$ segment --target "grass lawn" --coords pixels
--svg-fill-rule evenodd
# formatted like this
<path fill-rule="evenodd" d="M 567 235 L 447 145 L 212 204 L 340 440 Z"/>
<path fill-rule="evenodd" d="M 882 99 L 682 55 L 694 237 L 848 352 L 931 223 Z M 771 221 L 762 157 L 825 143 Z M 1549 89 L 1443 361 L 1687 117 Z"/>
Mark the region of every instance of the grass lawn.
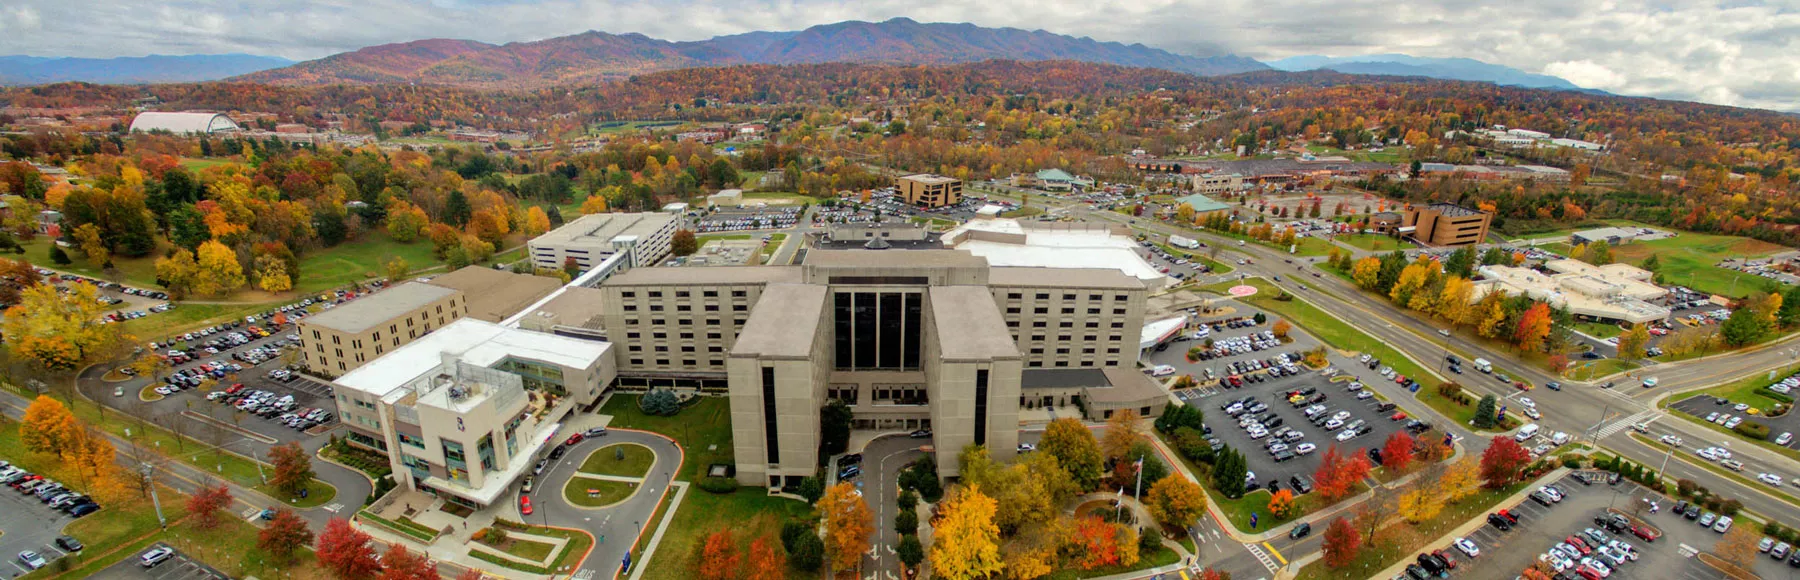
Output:
<path fill-rule="evenodd" d="M 57 265 L 50 257 L 50 250 L 54 241 L 46 235 L 39 235 L 29 241 L 19 241 L 25 251 L 22 258 L 35 266 L 73 273 L 101 280 L 116 279 L 90 264 L 77 249 L 64 249 L 73 263 L 65 265 Z M 114 257 L 113 262 L 120 275 L 118 281 L 138 288 L 161 289 L 156 280 L 153 257 Z M 152 252 L 152 256 L 160 254 Z"/>
<path fill-rule="evenodd" d="M 563 491 L 564 497 L 570 504 L 582 507 L 596 507 L 607 506 L 627 499 L 637 491 L 637 486 L 627 482 L 588 478 L 577 475 L 568 480 Z M 596 494 L 590 495 L 588 490 L 595 490 Z"/>
<path fill-rule="evenodd" d="M 407 244 L 396 243 L 383 234 L 369 233 L 360 240 L 349 242 L 327 249 L 310 252 L 301 259 L 301 273 L 296 290 L 302 293 L 310 293 L 344 286 L 354 281 L 385 276 L 385 264 L 395 256 L 403 258 L 414 271 L 441 264 L 434 254 L 430 241 L 420 240 Z"/>
<path fill-rule="evenodd" d="M 1610 358 L 1590 361 L 1577 359 L 1562 375 L 1583 380 L 1605 376 L 1616 373 L 1640 368 L 1639 363 Z"/>
<path fill-rule="evenodd" d="M 182 157 L 179 162 L 183 167 L 191 172 L 198 172 L 209 167 L 234 163 L 233 161 L 218 159 L 194 158 Z"/>
<path fill-rule="evenodd" d="M 1394 540 L 1362 549 L 1358 556 L 1344 567 L 1336 569 L 1328 568 L 1322 560 L 1302 568 L 1296 578 L 1300 580 L 1320 580 L 1370 577 L 1404 558 L 1411 559 L 1418 547 L 1437 539 L 1454 528 L 1494 508 L 1499 502 L 1515 493 L 1526 484 L 1521 483 L 1498 490 L 1483 490 L 1455 504 L 1445 506 L 1436 518 L 1417 524 L 1410 524 L 1397 520 L 1378 532 L 1378 536 L 1384 535 Z"/>
<path fill-rule="evenodd" d="M 1224 274 L 1233 271 L 1234 267 L 1188 250 L 1164 244 L 1158 244 L 1162 249 L 1172 255 L 1209 266 L 1213 274 Z"/>
<path fill-rule="evenodd" d="M 1060 570 L 1043 577 L 1048 580 L 1073 580 L 1108 576 L 1163 566 L 1177 563 L 1181 558 L 1176 552 L 1165 547 L 1159 547 L 1156 552 L 1148 554 L 1140 554 L 1139 559 L 1135 564 L 1128 566 L 1110 566 L 1102 567 L 1091 570 L 1076 570 L 1070 569 Z"/>
<path fill-rule="evenodd" d="M 535 561 L 542 561 L 549 557 L 555 548 L 553 544 L 528 540 L 508 538 L 500 547 L 505 553 Z"/>
<path fill-rule="evenodd" d="M 1756 258 L 1784 250 L 1782 246 L 1748 238 L 1687 232 L 1680 232 L 1674 237 L 1660 240 L 1633 242 L 1612 248 L 1616 261 L 1638 264 L 1651 255 L 1657 255 L 1661 265 L 1658 271 L 1666 283 L 1683 285 L 1698 291 L 1731 296 L 1743 296 L 1763 286 L 1764 278 L 1716 267 L 1719 261 L 1730 258 Z"/>
<path fill-rule="evenodd" d="M 469 555 L 507 568 L 538 574 L 549 574 L 565 565 L 573 565 L 588 554 L 594 543 L 594 538 L 586 532 L 549 527 L 533 526 L 507 526 L 507 529 L 521 531 L 529 534 L 561 538 L 569 540 L 565 548 L 554 560 L 549 567 L 531 566 L 492 556 L 483 552 L 470 550 Z"/>
<path fill-rule="evenodd" d="M 212 325 L 215 321 L 239 319 L 247 315 L 259 313 L 286 302 L 227 304 L 197 304 L 177 302 L 175 309 L 124 322 L 127 332 L 145 341 L 154 340 L 160 341 L 169 336 L 185 333 L 192 329 Z"/>
<path fill-rule="evenodd" d="M 1603 339 L 1619 336 L 1624 332 L 1617 324 L 1610 324 L 1587 321 L 1579 321 L 1572 325 L 1575 330 L 1596 338 Z"/>
<path fill-rule="evenodd" d="M 1384 252 L 1407 248 L 1416 246 L 1385 235 L 1373 234 L 1349 234 L 1336 236 L 1335 240 L 1357 248 L 1374 252 Z"/>
<path fill-rule="evenodd" d="M 578 470 L 582 473 L 631 477 L 641 477 L 648 472 L 656 458 L 654 452 L 645 446 L 631 443 L 620 443 L 606 446 L 591 452 Z"/>
<path fill-rule="evenodd" d="M 682 504 L 670 515 L 673 519 L 651 562 L 638 561 L 635 565 L 648 565 L 644 577 L 653 580 L 681 580 L 692 577 L 697 565 L 697 548 L 709 533 L 730 528 L 739 544 L 739 553 L 746 553 L 750 542 L 760 536 L 779 545 L 778 532 L 783 521 L 805 516 L 812 509 L 803 502 L 768 495 L 759 487 L 740 488 L 731 494 L 714 494 L 695 487 L 690 488 Z M 723 398 L 706 397 L 688 406 L 674 417 L 647 416 L 637 409 L 638 396 L 621 395 L 613 397 L 600 412 L 615 416 L 608 427 L 640 429 L 660 433 L 676 440 L 687 454 L 677 479 L 696 483 L 711 463 L 732 463 L 733 455 L 728 402 Z M 657 518 L 646 524 L 644 537 L 648 537 Z"/>

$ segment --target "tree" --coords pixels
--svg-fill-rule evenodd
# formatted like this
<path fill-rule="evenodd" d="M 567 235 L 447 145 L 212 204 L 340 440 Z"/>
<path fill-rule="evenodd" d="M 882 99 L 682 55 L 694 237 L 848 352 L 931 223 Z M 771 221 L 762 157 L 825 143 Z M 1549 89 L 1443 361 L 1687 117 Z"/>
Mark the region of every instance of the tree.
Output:
<path fill-rule="evenodd" d="M 917 513 L 911 510 L 901 510 L 896 515 L 894 521 L 894 529 L 897 534 L 905 535 L 917 533 L 919 524 Z"/>
<path fill-rule="evenodd" d="M 194 519 L 196 526 L 204 529 L 211 529 L 220 524 L 219 515 L 220 510 L 230 505 L 232 497 L 231 491 L 227 485 L 222 483 L 215 485 L 203 485 L 191 495 L 186 503 L 186 510 Z"/>
<path fill-rule="evenodd" d="M 1758 315 L 1750 308 L 1741 307 L 1732 311 L 1725 322 L 1720 325 L 1719 334 L 1727 345 L 1734 346 L 1743 346 L 1757 342 L 1765 335 L 1768 329 L 1759 319 Z"/>
<path fill-rule="evenodd" d="M 1362 546 L 1361 535 L 1346 519 L 1340 516 L 1334 519 L 1328 526 L 1324 534 L 1324 540 L 1321 548 L 1326 565 L 1331 568 L 1340 568 L 1347 565 L 1356 558 Z"/>
<path fill-rule="evenodd" d="M 1480 462 L 1481 477 L 1486 487 L 1499 488 L 1512 484 L 1521 478 L 1523 469 L 1531 459 L 1529 452 L 1517 443 L 1512 437 L 1502 435 L 1493 437 L 1491 443 L 1483 453 Z"/>
<path fill-rule="evenodd" d="M 526 218 L 524 226 L 524 233 L 529 237 L 536 237 L 550 230 L 551 226 L 549 216 L 541 207 L 534 206 L 526 211 Z"/>
<path fill-rule="evenodd" d="M 1083 570 L 1091 570 L 1105 566 L 1125 564 L 1123 553 L 1126 542 L 1122 542 L 1120 531 L 1123 526 L 1106 522 L 1097 516 L 1092 515 L 1076 519 L 1070 540 L 1071 552 L 1075 558 L 1075 566 Z M 1130 546 L 1135 549 L 1135 538 L 1131 538 Z"/>
<path fill-rule="evenodd" d="M 1154 482 L 1145 496 L 1144 502 L 1151 515 L 1164 525 L 1175 527 L 1185 527 L 1193 522 L 1205 511 L 1207 500 L 1203 490 L 1195 483 L 1178 474 L 1170 474 Z"/>
<path fill-rule="evenodd" d="M 295 552 L 301 547 L 313 543 L 314 537 L 306 521 L 291 510 L 283 508 L 276 510 L 275 514 L 258 534 L 258 547 L 272 556 L 279 562 L 291 562 Z"/>
<path fill-rule="evenodd" d="M 1069 473 L 1080 491 L 1096 489 L 1103 474 L 1102 458 L 1098 444 L 1093 435 L 1079 420 L 1072 418 L 1058 418 L 1049 424 L 1039 443 L 1040 451 L 1056 458 L 1060 466 Z"/>
<path fill-rule="evenodd" d="M 655 416 L 672 416 L 678 413 L 680 409 L 680 404 L 673 392 L 668 389 L 653 389 L 639 399 L 639 409 L 647 414 Z"/>
<path fill-rule="evenodd" d="M 1488 428 L 1494 426 L 1497 421 L 1498 405 L 1497 398 L 1490 394 L 1482 397 L 1479 402 L 1473 420 L 1474 426 L 1478 428 Z"/>
<path fill-rule="evenodd" d="M 813 476 L 809 476 L 802 479 L 798 487 L 798 494 L 802 496 L 809 504 L 816 504 L 819 499 L 824 495 L 825 491 L 823 480 L 818 477 Z"/>
<path fill-rule="evenodd" d="M 585 215 L 608 212 L 608 207 L 607 199 L 604 195 L 598 194 L 593 194 L 584 200 L 579 210 L 582 215 Z"/>
<path fill-rule="evenodd" d="M 1358 286 L 1366 290 L 1374 290 L 1377 286 L 1379 273 L 1381 268 L 1381 261 L 1374 257 L 1365 257 L 1355 262 L 1350 272 L 1353 279 Z"/>
<path fill-rule="evenodd" d="M 1103 457 L 1107 460 L 1116 460 L 1123 461 L 1132 446 L 1143 440 L 1143 435 L 1137 431 L 1139 417 L 1134 409 L 1123 409 L 1114 412 L 1108 421 L 1099 442 Z"/>
<path fill-rule="evenodd" d="M 394 256 L 384 265 L 387 281 L 391 283 L 396 283 L 405 279 L 408 275 L 410 271 L 410 264 L 403 258 L 399 256 Z"/>
<path fill-rule="evenodd" d="M 1645 347 L 1650 337 L 1647 326 L 1643 324 L 1634 324 L 1619 337 L 1617 351 L 1619 358 L 1627 360 L 1639 359 L 1645 356 Z"/>
<path fill-rule="evenodd" d="M 730 580 L 736 578 L 740 558 L 736 549 L 736 545 L 729 528 L 710 533 L 704 541 L 701 557 L 697 563 L 699 577 L 705 580 Z"/>
<path fill-rule="evenodd" d="M 1735 526 L 1715 544 L 1714 551 L 1719 558 L 1737 566 L 1746 573 L 1754 571 L 1758 553 L 1759 534 L 1750 526 L 1746 525 Z"/>
<path fill-rule="evenodd" d="M 1587 256 L 1587 261 L 1592 264 L 1597 265 L 1604 265 L 1612 263 L 1614 259 L 1609 243 L 1603 240 L 1595 242 L 1588 247 Z"/>
<path fill-rule="evenodd" d="M 902 537 L 896 548 L 897 556 L 908 570 L 916 570 L 925 559 L 926 555 L 917 535 L 909 534 Z"/>
<path fill-rule="evenodd" d="M 1278 518 L 1286 518 L 1292 511 L 1294 507 L 1294 500 L 1292 492 L 1287 489 L 1280 489 L 1272 495 L 1270 500 L 1266 507 L 1271 514 Z"/>
<path fill-rule="evenodd" d="M 62 402 L 47 395 L 39 395 L 28 406 L 19 427 L 21 441 L 25 448 L 33 452 L 53 454 L 66 459 L 66 453 L 72 452 L 83 428 L 78 420 Z"/>
<path fill-rule="evenodd" d="M 472 218 L 473 210 L 467 197 L 461 190 L 452 190 L 446 198 L 441 221 L 447 224 L 460 228 L 468 224 Z"/>
<path fill-rule="evenodd" d="M 846 482 L 830 487 L 816 506 L 824 518 L 825 540 L 825 553 L 829 558 L 832 570 L 845 570 L 856 566 L 863 552 L 868 550 L 870 536 L 873 532 L 873 514 L 864 499 L 852 484 Z"/>
<path fill-rule="evenodd" d="M 1405 473 L 1412 464 L 1416 440 L 1405 431 L 1396 431 L 1386 441 L 1382 450 L 1382 466 L 1394 473 Z"/>
<path fill-rule="evenodd" d="M 822 566 L 825 555 L 825 547 L 822 540 L 816 535 L 812 533 L 806 533 L 796 538 L 792 547 L 788 548 L 788 561 L 789 565 L 799 570 L 807 572 L 816 572 Z"/>
<path fill-rule="evenodd" d="M 369 535 L 355 529 L 343 518 L 332 518 L 317 539 L 315 547 L 319 563 L 341 580 L 363 580 L 374 578 L 380 571 L 382 566 L 376 555 Z"/>
<path fill-rule="evenodd" d="M 257 279 L 257 286 L 264 291 L 272 293 L 284 292 L 292 289 L 293 285 L 285 263 L 279 258 L 272 255 L 264 255 L 256 258 L 255 263 L 255 272 Z"/>
<path fill-rule="evenodd" d="M 671 239 L 671 252 L 676 256 L 688 256 L 693 254 L 699 250 L 699 244 L 693 230 L 681 229 L 675 232 Z"/>
<path fill-rule="evenodd" d="M 194 293 L 201 295 L 215 295 L 235 290 L 245 284 L 245 277 L 235 252 L 229 247 L 215 240 L 202 243 L 197 253 L 197 271 L 192 285 Z"/>
<path fill-rule="evenodd" d="M 1366 477 L 1370 467 L 1366 459 L 1358 454 L 1344 455 L 1334 443 L 1328 449 L 1314 475 L 1315 489 L 1328 504 L 1348 496 L 1358 483 Z"/>
<path fill-rule="evenodd" d="M 1243 496 L 1246 483 L 1247 471 L 1247 463 L 1242 454 L 1229 446 L 1225 446 L 1215 453 L 1212 475 L 1214 488 L 1227 498 L 1235 499 Z"/>
<path fill-rule="evenodd" d="M 115 347 L 132 340 L 124 331 L 124 325 L 103 323 L 102 316 L 111 306 L 100 302 L 95 286 L 88 284 L 74 284 L 65 294 L 51 284 L 38 284 L 21 291 L 18 304 L 5 310 L 4 322 L 0 324 L 6 342 L 14 355 L 32 361 L 44 370 L 55 371 L 73 370 L 83 362 L 112 353 Z"/>
<path fill-rule="evenodd" d="M 310 458 L 297 441 L 271 448 L 269 452 L 270 459 L 273 464 L 273 473 L 270 479 L 272 485 L 291 494 L 298 494 L 315 476 L 310 463 Z"/>
<path fill-rule="evenodd" d="M 1229 572 L 1219 570 L 1209 567 L 1202 570 L 1197 576 L 1197 580 L 1232 580 Z"/>
<path fill-rule="evenodd" d="M 1443 499 L 1435 495 L 1432 487 L 1424 485 L 1416 485 L 1400 495 L 1398 510 L 1399 514 L 1407 521 L 1413 523 L 1418 523 L 1434 518 L 1441 510 L 1444 503 Z"/>
<path fill-rule="evenodd" d="M 840 400 L 833 399 L 820 409 L 820 453 L 823 458 L 842 453 L 847 450 L 854 416 L 852 410 Z"/>
<path fill-rule="evenodd" d="M 88 223 L 75 228 L 72 235 L 78 246 L 83 252 L 91 266 L 98 268 L 110 262 L 110 253 L 108 245 L 102 237 L 102 233 L 98 225 Z"/>
<path fill-rule="evenodd" d="M 1284 319 L 1275 322 L 1272 326 L 1271 331 L 1276 338 L 1285 340 L 1287 339 L 1292 327 L 1290 323 Z"/>
<path fill-rule="evenodd" d="M 54 264 L 59 265 L 68 265 L 74 263 L 68 255 L 66 251 L 60 246 L 52 245 L 49 252 L 50 257 Z"/>
<path fill-rule="evenodd" d="M 1521 315 L 1514 337 L 1515 346 L 1522 351 L 1536 351 L 1542 349 L 1546 338 L 1548 338 L 1552 329 L 1552 318 L 1550 308 L 1546 303 L 1535 303 Z"/>
<path fill-rule="evenodd" d="M 403 200 L 397 199 L 388 205 L 385 225 L 390 238 L 397 242 L 403 243 L 410 243 L 418 239 L 422 231 L 429 227 L 430 221 L 424 210 Z"/>
<path fill-rule="evenodd" d="M 783 580 L 787 574 L 780 556 L 768 540 L 762 537 L 757 537 L 752 542 L 749 548 L 745 580 Z"/>
<path fill-rule="evenodd" d="M 381 559 L 382 570 L 378 580 L 438 580 L 439 576 L 436 570 L 436 565 L 423 553 L 415 553 L 398 543 L 391 543 Z"/>
<path fill-rule="evenodd" d="M 192 252 L 185 249 L 179 249 L 166 257 L 157 259 L 154 265 L 157 279 L 174 297 L 179 298 L 186 297 L 199 273 L 199 268 Z"/>
<path fill-rule="evenodd" d="M 1455 503 L 1476 493 L 1479 488 L 1480 469 L 1478 460 L 1470 455 L 1465 457 L 1447 467 L 1442 477 L 1438 480 L 1436 496 L 1449 503 Z"/>
<path fill-rule="evenodd" d="M 997 506 L 995 501 L 981 492 L 979 484 L 954 489 L 939 506 L 939 515 L 934 530 L 934 540 L 929 555 L 936 576 L 949 579 L 964 580 L 988 577 L 1001 571 L 1002 565 L 999 547 L 999 529 L 993 522 Z"/>

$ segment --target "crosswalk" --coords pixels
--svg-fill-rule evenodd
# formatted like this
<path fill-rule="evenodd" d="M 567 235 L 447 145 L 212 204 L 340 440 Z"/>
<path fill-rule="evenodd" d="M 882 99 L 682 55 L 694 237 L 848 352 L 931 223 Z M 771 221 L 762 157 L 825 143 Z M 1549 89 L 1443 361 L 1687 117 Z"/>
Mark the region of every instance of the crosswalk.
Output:
<path fill-rule="evenodd" d="M 331 513 L 337 513 L 345 506 L 341 503 L 331 503 L 322 507 L 324 510 Z"/>
<path fill-rule="evenodd" d="M 575 572 L 572 576 L 573 580 L 592 580 L 594 577 L 596 572 L 592 569 L 582 569 Z"/>
<path fill-rule="evenodd" d="M 1244 544 L 1245 549 L 1250 553 L 1271 572 L 1277 571 L 1279 567 L 1273 559 L 1258 544 L 1252 543 Z"/>
<path fill-rule="evenodd" d="M 1651 418 L 1658 413 L 1654 410 L 1646 410 L 1605 425 L 1595 432 L 1595 440 L 1604 439 L 1628 428 L 1633 424 Z"/>

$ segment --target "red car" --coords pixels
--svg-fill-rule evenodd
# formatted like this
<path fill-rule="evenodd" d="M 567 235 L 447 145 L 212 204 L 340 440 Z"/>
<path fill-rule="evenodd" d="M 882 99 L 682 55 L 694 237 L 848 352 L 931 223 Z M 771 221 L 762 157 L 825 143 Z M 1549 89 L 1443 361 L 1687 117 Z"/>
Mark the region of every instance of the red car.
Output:
<path fill-rule="evenodd" d="M 1408 417 L 1406 413 L 1402 411 L 1403 412 L 1397 412 L 1391 416 L 1390 415 L 1390 420 L 1395 421 L 1399 421 L 1407 419 Z"/>
<path fill-rule="evenodd" d="M 235 383 L 225 391 L 229 394 L 236 394 L 244 390 L 245 386 L 241 383 Z"/>
<path fill-rule="evenodd" d="M 1595 569 L 1585 564 L 1583 564 L 1576 569 L 1576 573 L 1586 580 L 1602 580 L 1604 577 Z"/>
<path fill-rule="evenodd" d="M 1584 556 L 1592 554 L 1593 550 L 1583 539 L 1571 534 L 1565 541 L 1565 542 L 1579 550 Z"/>
<path fill-rule="evenodd" d="M 521 515 L 531 515 L 533 512 L 532 503 L 530 497 L 523 494 L 519 496 L 520 510 Z"/>
<path fill-rule="evenodd" d="M 1632 529 L 1634 535 L 1648 542 L 1653 542 L 1661 535 L 1658 531 L 1646 526 L 1634 526 Z"/>
<path fill-rule="evenodd" d="M 571 446 L 575 445 L 583 441 L 585 437 L 582 433 L 576 433 L 567 439 L 564 445 Z"/>

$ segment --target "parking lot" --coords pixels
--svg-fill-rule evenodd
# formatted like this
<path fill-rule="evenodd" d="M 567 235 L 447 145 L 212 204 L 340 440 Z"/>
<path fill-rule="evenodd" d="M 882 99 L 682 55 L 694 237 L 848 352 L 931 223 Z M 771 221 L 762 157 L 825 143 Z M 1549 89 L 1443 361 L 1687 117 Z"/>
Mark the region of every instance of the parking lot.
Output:
<path fill-rule="evenodd" d="M 1478 550 L 1475 559 L 1455 547 L 1444 550 L 1461 564 L 1450 575 L 1454 577 L 1483 578 L 1510 576 L 1546 557 L 1560 543 L 1581 552 L 1568 538 L 1577 537 L 1591 550 L 1614 541 L 1627 545 L 1637 557 L 1633 560 L 1626 551 L 1609 548 L 1607 552 L 1626 556 L 1622 562 L 1615 562 L 1596 550 L 1582 556 L 1602 560 L 1612 571 L 1611 578 L 1714 580 L 1726 577 L 1683 553 L 1684 547 L 1702 551 L 1710 551 L 1723 535 L 1675 513 L 1667 497 L 1655 496 L 1628 480 L 1609 485 L 1600 477 L 1596 483 L 1585 483 L 1576 473 L 1552 483 L 1564 497 L 1544 503 L 1531 499 L 1503 508 L 1519 520 L 1513 528 L 1504 531 L 1490 521 L 1464 537 Z M 1607 528 L 1595 519 L 1606 515 L 1611 507 L 1624 514 L 1633 527 L 1649 524 L 1655 541 L 1646 541 L 1632 528 Z M 1755 569 L 1764 578 L 1783 578 L 1791 570 L 1783 563 L 1764 556 Z M 1652 514 L 1644 498 L 1653 496 L 1660 509 Z M 1582 563 L 1578 558 L 1554 558 L 1563 565 Z M 1471 567 L 1485 572 L 1472 573 Z"/>
<path fill-rule="evenodd" d="M 1671 409 L 1705 420 L 1714 415 L 1712 422 L 1722 425 L 1729 422 L 1726 416 L 1744 421 L 1760 423 L 1770 427 L 1769 441 L 1775 442 L 1783 432 L 1794 434 L 1784 446 L 1793 449 L 1800 449 L 1800 414 L 1790 412 L 1775 418 L 1747 414 L 1748 408 L 1724 399 L 1705 395 L 1695 395 L 1671 404 Z"/>
<path fill-rule="evenodd" d="M 1321 372 L 1308 370 L 1297 362 L 1300 353 L 1320 344 L 1297 328 L 1290 332 L 1293 342 L 1274 346 L 1190 363 L 1185 359 L 1188 348 L 1205 345 L 1201 339 L 1177 342 L 1149 357 L 1152 364 L 1172 366 L 1177 374 L 1193 374 L 1202 386 L 1176 391 L 1177 398 L 1205 412 L 1205 424 L 1212 428 L 1211 437 L 1242 452 L 1261 485 L 1277 482 L 1287 488 L 1295 475 L 1307 481 L 1318 468 L 1324 451 L 1336 444 L 1342 453 L 1366 456 L 1368 449 L 1381 447 L 1392 433 L 1405 429 L 1411 421 L 1369 389 L 1350 385 L 1375 380 L 1388 380 L 1358 361 L 1331 355 L 1332 367 L 1340 372 L 1331 378 Z M 1263 324 L 1207 331 L 1215 346 L 1244 343 L 1246 337 L 1267 333 L 1274 318 Z M 1284 365 L 1273 365 L 1281 376 L 1273 376 L 1268 368 L 1235 373 L 1231 369 L 1268 363 L 1284 354 L 1295 361 L 1296 373 L 1288 374 Z M 1225 411 L 1247 397 L 1266 409 Z M 1260 416 L 1261 432 L 1240 426 L 1243 416 Z M 1281 439 L 1287 452 L 1279 462 L 1267 445 Z M 1251 316 L 1254 312 L 1240 305 L 1232 318 Z M 1288 392 L 1301 392 L 1304 402 L 1291 404 Z M 1339 439 L 1356 425 L 1362 434 Z M 1413 423 L 1416 432 L 1423 432 L 1425 425 Z M 1304 414 L 1310 408 L 1317 421 Z M 1303 454 L 1301 444 L 1311 445 Z"/>
<path fill-rule="evenodd" d="M 228 580 L 230 577 L 215 569 L 188 556 L 177 550 L 167 559 L 147 569 L 140 564 L 143 553 L 166 545 L 159 542 L 142 552 L 130 555 L 90 577 L 91 578 L 109 580 Z"/>
<path fill-rule="evenodd" d="M 32 551 L 39 555 L 49 564 L 69 553 L 55 544 L 55 540 L 64 526 L 73 521 L 71 517 L 40 502 L 37 497 L 19 492 L 11 487 L 0 486 L 0 521 L 0 552 L 7 560 L 7 565 L 2 567 L 9 577 L 20 575 L 30 570 L 18 557 L 22 551 Z"/>

